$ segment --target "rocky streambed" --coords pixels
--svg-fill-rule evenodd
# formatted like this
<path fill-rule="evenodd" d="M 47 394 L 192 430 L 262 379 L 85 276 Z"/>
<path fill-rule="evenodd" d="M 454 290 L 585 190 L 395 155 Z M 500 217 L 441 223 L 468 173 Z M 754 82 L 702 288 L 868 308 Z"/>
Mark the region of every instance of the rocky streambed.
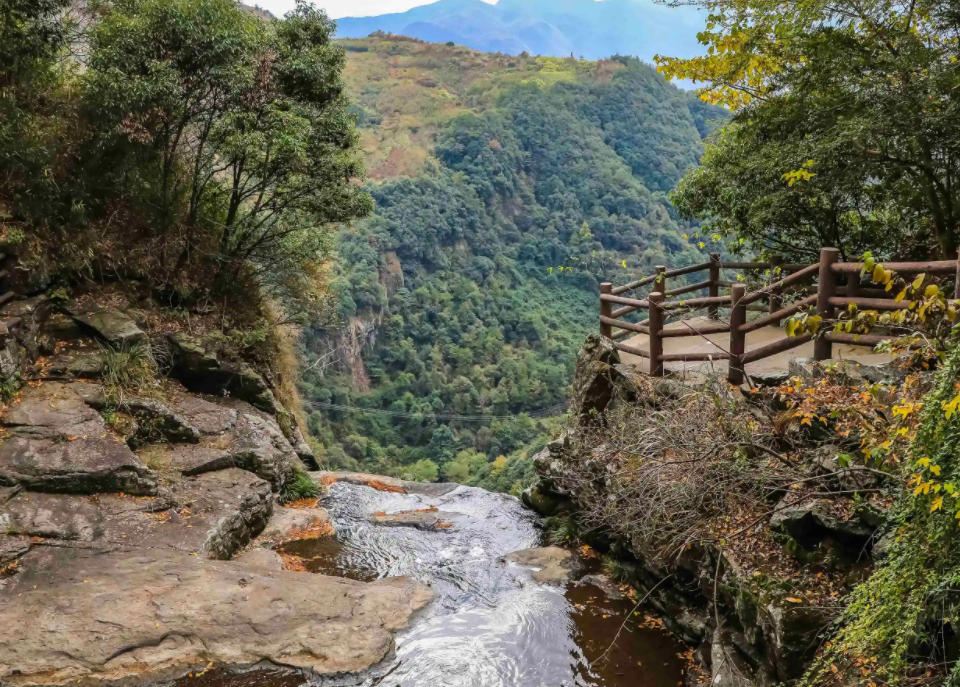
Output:
<path fill-rule="evenodd" d="M 296 529 L 266 544 L 279 552 L 288 568 L 367 581 L 409 577 L 429 586 L 434 599 L 396 636 L 396 650 L 386 660 L 359 674 L 314 678 L 310 683 L 324 686 L 457 687 L 583 686 L 610 687 L 675 685 L 685 678 L 684 647 L 661 629 L 601 575 L 589 574 L 589 564 L 567 549 L 541 545 L 542 535 L 535 516 L 513 497 L 462 486 L 408 483 L 369 475 L 325 473 L 315 477 L 330 487 L 321 502 L 333 532 L 316 537 L 299 535 Z M 283 687 L 302 683 L 282 674 L 254 673 L 231 677 L 216 671 L 201 676 L 199 684 Z M 181 684 L 198 685 L 198 678 L 189 678 Z"/>

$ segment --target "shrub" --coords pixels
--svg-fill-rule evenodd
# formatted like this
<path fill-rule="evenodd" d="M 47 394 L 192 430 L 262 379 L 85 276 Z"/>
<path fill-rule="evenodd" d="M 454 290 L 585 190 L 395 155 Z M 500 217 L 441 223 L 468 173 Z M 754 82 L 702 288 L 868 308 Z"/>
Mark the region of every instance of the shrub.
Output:
<path fill-rule="evenodd" d="M 318 486 L 310 476 L 300 468 L 296 468 L 292 477 L 284 486 L 280 496 L 281 503 L 287 503 L 304 499 L 315 498 L 319 497 L 320 491 Z"/>

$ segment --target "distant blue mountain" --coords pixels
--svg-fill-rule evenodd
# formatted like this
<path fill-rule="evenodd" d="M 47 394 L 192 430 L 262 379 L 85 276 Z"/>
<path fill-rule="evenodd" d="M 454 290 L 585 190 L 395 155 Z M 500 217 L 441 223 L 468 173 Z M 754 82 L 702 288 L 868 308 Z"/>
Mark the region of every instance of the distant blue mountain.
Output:
<path fill-rule="evenodd" d="M 571 54 L 593 60 L 616 54 L 635 56 L 650 62 L 655 54 L 688 57 L 702 53 L 695 36 L 703 28 L 705 14 L 691 7 L 669 7 L 646 0 L 501 0 L 494 6 L 480 0 L 441 0 L 433 4 L 417 7 L 406 12 L 372 17 L 349 17 L 338 20 L 338 36 L 345 38 L 365 37 L 378 30 L 412 37 L 431 42 L 453 42 L 479 51 L 518 54 L 524 51 L 537 55 L 567 56 Z"/>

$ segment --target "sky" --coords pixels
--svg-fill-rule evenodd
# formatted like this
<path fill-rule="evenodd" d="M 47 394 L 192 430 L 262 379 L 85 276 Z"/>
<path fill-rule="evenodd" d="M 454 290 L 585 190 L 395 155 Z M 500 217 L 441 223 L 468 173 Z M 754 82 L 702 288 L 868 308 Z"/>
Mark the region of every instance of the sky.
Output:
<path fill-rule="evenodd" d="M 330 17 L 337 18 L 348 16 L 374 16 L 389 13 L 403 12 L 417 6 L 428 4 L 436 0 L 313 0 L 314 4 L 326 10 Z M 275 15 L 280 17 L 295 6 L 295 0 L 244 0 L 246 4 L 259 6 L 270 11 Z M 494 5 L 496 0 L 485 0 Z"/>

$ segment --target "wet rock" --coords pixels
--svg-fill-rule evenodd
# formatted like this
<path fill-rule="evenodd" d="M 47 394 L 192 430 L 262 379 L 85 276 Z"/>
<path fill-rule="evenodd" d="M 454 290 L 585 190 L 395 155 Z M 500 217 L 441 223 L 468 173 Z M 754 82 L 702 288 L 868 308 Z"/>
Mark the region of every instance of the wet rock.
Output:
<path fill-rule="evenodd" d="M 570 509 L 570 505 L 569 501 L 548 491 L 546 487 L 538 484 L 523 491 L 521 495 L 522 502 L 529 508 L 541 515 L 548 517 L 552 516 Z"/>
<path fill-rule="evenodd" d="M 279 572 L 284 570 L 283 561 L 278 553 L 269 548 L 256 547 L 252 547 L 248 550 L 243 552 L 235 559 L 236 563 L 252 570 L 263 570 L 269 572 Z"/>
<path fill-rule="evenodd" d="M 319 533 L 326 529 L 331 527 L 327 511 L 322 508 L 291 508 L 281 507 L 276 509 L 268 525 L 256 540 L 258 546 L 274 549 L 286 541 L 299 538 L 306 534 Z"/>
<path fill-rule="evenodd" d="M 157 490 L 157 478 L 122 441 L 110 436 L 100 436 L 61 440 L 31 437 L 14 436 L 3 443 L 0 449 L 0 484 L 20 484 L 30 490 L 77 494 L 89 494 L 105 492 L 122 492 L 140 495 L 154 495 Z"/>
<path fill-rule="evenodd" d="M 87 308 L 76 306 L 66 308 L 71 317 L 81 325 L 91 331 L 99 338 L 116 346 L 128 346 L 142 342 L 148 339 L 146 335 L 127 314 L 115 309 L 107 309 L 94 306 Z"/>
<path fill-rule="evenodd" d="M 577 583 L 579 585 L 590 585 L 596 587 L 602 591 L 608 600 L 615 601 L 623 600 L 624 596 L 619 587 L 609 576 L 602 574 L 589 574 L 582 577 Z"/>
<path fill-rule="evenodd" d="M 310 474 L 316 483 L 324 488 L 339 481 L 362 486 L 366 486 L 383 491 L 389 491 L 407 494 L 418 494 L 428 496 L 444 496 L 456 490 L 461 485 L 453 483 L 426 483 L 406 481 L 395 478 L 363 473 L 321 471 Z"/>
<path fill-rule="evenodd" d="M 575 576 L 582 567 L 580 561 L 569 550 L 558 547 L 545 547 L 518 551 L 504 556 L 503 560 L 512 563 L 530 570 L 535 581 L 545 584 L 564 584 Z"/>
<path fill-rule="evenodd" d="M 0 535 L 0 569 L 10 565 L 28 553 L 32 546 L 32 542 L 28 537 L 22 536 L 16 536 Z"/>
<path fill-rule="evenodd" d="M 49 356 L 55 354 L 58 345 L 62 342 L 74 342 L 83 337 L 79 326 L 75 320 L 62 313 L 57 312 L 52 314 L 43 322 L 38 334 L 38 342 L 41 354 Z"/>
<path fill-rule="evenodd" d="M 183 334 L 175 334 L 168 337 L 171 344 L 173 363 L 170 375 L 179 380 L 190 390 L 195 392 L 240 399 L 267 413 L 277 416 L 284 412 L 264 378 L 249 365 L 242 362 L 221 361 L 214 346 L 195 337 Z"/>
<path fill-rule="evenodd" d="M 294 424 L 291 430 L 285 433 L 288 440 L 297 455 L 308 469 L 315 471 L 320 468 L 313 451 L 304 438 L 301 429 Z"/>
<path fill-rule="evenodd" d="M 254 413 L 245 413 L 240 416 L 240 431 L 235 434 L 229 448 L 237 466 L 254 473 L 270 483 L 276 492 L 280 492 L 285 484 L 292 478 L 294 466 L 300 461 L 274 421 L 260 416 Z"/>
<path fill-rule="evenodd" d="M 67 497 L 55 494 L 35 493 L 31 494 L 23 493 L 0 508 L 0 534 L 13 535 L 70 541 L 92 542 L 102 521 L 101 511 L 96 503 L 88 499 Z"/>
<path fill-rule="evenodd" d="M 148 552 L 131 551 L 102 555 L 84 550 L 71 551 L 69 566 L 58 560 L 65 550 L 40 547 L 24 556 L 26 569 L 10 580 L 6 593 L 0 596 L 0 622 L 6 630 L 0 638 L 0 681 L 13 685 L 58 684 L 105 681 L 148 682 L 169 679 L 214 662 L 241 667 L 268 661 L 301 669 L 308 673 L 330 675 L 361 671 L 385 658 L 393 649 L 392 631 L 405 627 L 412 615 L 431 599 L 430 591 L 410 578 L 395 578 L 369 583 L 247 566 L 240 561 L 207 561 L 185 554 L 157 559 Z"/>
<path fill-rule="evenodd" d="M 369 519 L 374 524 L 390 527 L 411 527 L 422 530 L 447 530 L 454 526 L 456 519 L 460 517 L 457 513 L 440 511 L 436 509 L 425 509 L 421 510 L 406 511 L 395 513 L 375 513 Z"/>

